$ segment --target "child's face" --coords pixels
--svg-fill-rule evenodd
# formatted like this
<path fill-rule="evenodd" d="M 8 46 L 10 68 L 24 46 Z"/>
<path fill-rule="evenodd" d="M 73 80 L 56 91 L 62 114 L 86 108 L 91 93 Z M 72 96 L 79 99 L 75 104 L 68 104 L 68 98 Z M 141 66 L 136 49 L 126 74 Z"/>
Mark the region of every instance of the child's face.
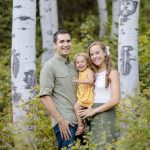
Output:
<path fill-rule="evenodd" d="M 87 61 L 85 57 L 83 56 L 77 56 L 76 60 L 75 61 L 76 69 L 79 71 L 84 71 L 87 67 L 88 63 L 87 65 Z"/>

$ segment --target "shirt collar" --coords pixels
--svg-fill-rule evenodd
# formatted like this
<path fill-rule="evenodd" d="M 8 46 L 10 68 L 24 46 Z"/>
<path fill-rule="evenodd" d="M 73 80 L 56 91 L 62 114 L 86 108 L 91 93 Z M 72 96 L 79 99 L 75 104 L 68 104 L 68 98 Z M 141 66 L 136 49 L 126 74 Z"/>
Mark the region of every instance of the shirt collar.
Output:
<path fill-rule="evenodd" d="M 67 59 L 63 57 L 57 53 L 56 52 L 55 57 L 56 59 L 62 62 L 67 65 L 70 63 L 70 60 L 68 56 Z"/>

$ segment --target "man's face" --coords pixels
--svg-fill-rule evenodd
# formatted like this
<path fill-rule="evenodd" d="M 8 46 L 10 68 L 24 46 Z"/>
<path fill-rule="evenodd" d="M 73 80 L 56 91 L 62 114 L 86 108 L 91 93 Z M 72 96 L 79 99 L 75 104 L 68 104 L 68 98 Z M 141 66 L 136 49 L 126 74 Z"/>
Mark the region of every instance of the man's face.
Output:
<path fill-rule="evenodd" d="M 54 42 L 54 48 L 56 49 L 57 53 L 64 57 L 65 58 L 67 58 L 70 52 L 71 46 L 71 39 L 69 34 L 60 34 L 57 36 L 57 40 L 55 44 Z"/>

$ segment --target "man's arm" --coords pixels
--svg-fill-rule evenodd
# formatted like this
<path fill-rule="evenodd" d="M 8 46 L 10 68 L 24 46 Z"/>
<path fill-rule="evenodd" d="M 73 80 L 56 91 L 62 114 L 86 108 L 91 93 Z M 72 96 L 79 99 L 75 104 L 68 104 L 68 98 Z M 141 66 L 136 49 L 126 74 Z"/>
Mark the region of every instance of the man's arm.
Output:
<path fill-rule="evenodd" d="M 62 138 L 66 139 L 64 140 L 69 140 L 71 135 L 69 127 L 69 123 L 70 125 L 71 123 L 63 118 L 57 110 L 54 103 L 53 102 L 52 98 L 49 96 L 42 96 L 41 99 L 42 103 L 43 103 L 47 110 L 57 121 L 61 134 Z"/>
<path fill-rule="evenodd" d="M 56 109 L 56 108 L 50 96 L 43 96 L 42 98 L 41 96 L 41 100 L 44 105 L 49 113 L 57 120 L 57 122 L 61 121 L 63 118 L 62 117 Z"/>

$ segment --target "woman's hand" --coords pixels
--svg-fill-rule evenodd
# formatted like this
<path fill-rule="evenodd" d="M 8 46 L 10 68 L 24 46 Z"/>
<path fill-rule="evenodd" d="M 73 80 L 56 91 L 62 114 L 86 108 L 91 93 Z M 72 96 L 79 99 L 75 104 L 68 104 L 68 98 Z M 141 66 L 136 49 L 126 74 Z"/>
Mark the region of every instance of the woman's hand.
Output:
<path fill-rule="evenodd" d="M 79 109 L 78 113 L 80 117 L 84 119 L 88 117 L 91 117 L 96 114 L 95 109 L 91 108 L 86 109 L 80 110 Z"/>

